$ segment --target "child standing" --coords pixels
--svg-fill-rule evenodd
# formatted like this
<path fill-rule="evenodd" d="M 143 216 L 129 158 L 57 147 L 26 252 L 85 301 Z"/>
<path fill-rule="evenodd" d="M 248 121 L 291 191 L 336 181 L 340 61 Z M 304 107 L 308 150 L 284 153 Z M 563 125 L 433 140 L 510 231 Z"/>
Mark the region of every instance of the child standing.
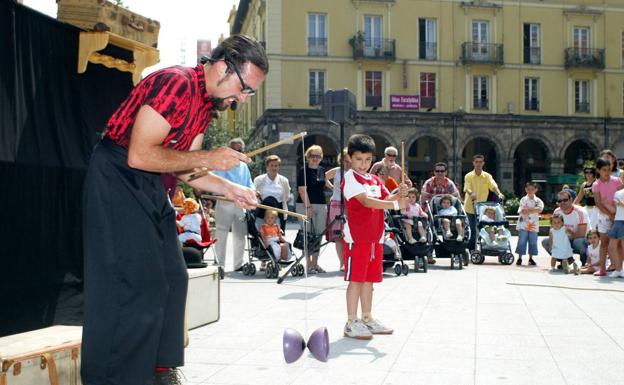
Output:
<path fill-rule="evenodd" d="M 621 253 L 624 248 L 624 190 L 621 189 L 614 193 L 614 202 L 616 205 L 616 213 L 614 219 L 614 223 L 608 234 L 610 240 L 608 252 L 611 262 L 615 269 L 608 276 L 612 278 L 617 278 L 619 277 L 624 278 L 624 272 L 622 269 L 622 258 Z M 624 178 L 621 174 L 620 178 L 624 179 Z"/>
<path fill-rule="evenodd" d="M 418 203 L 418 190 L 415 188 L 410 188 L 408 191 L 406 207 L 403 213 L 407 218 L 403 219 L 407 241 L 411 244 L 418 242 L 423 243 L 426 242 L 426 234 L 422 221 L 416 220 L 419 237 L 418 241 L 413 236 L 414 217 L 426 217 L 427 215 Z"/>
<path fill-rule="evenodd" d="M 274 210 L 265 210 L 264 220 L 265 222 L 260 227 L 260 234 L 265 248 L 271 248 L 274 256 L 282 260 L 288 260 L 289 256 L 289 245 L 282 233 L 280 226 L 276 224 L 278 213 Z"/>
<path fill-rule="evenodd" d="M 551 227 L 548 242 L 551 253 L 551 271 L 556 271 L 555 264 L 556 266 L 556 260 L 560 260 L 563 266 L 564 272 L 567 274 L 571 272 L 569 264 L 572 263 L 574 275 L 577 275 L 579 271 L 578 266 L 573 257 L 573 251 L 570 242 L 568 231 L 563 225 L 563 216 L 560 214 L 554 214 L 551 219 Z"/>
<path fill-rule="evenodd" d="M 346 299 L 348 320 L 344 328 L 344 336 L 352 338 L 370 340 L 374 334 L 393 334 L 393 329 L 387 327 L 372 317 L 373 282 L 382 282 L 383 241 L 384 237 L 384 209 L 401 209 L 398 198 L 407 194 L 407 186 L 401 183 L 399 193 L 391 195 L 378 177 L 368 173 L 375 150 L 375 142 L 370 136 L 358 134 L 350 137 L 348 143 L 348 154 L 351 159 L 351 169 L 344 174 L 343 189 L 347 221 L 344 227 L 344 262 L 345 266 L 344 279 L 349 282 L 346 293 Z M 362 319 L 357 318 L 358 302 L 361 307 Z M 403 207 L 405 201 L 401 200 Z"/>
<path fill-rule="evenodd" d="M 178 226 L 183 228 L 183 232 L 178 235 L 179 239 L 182 244 L 192 239 L 197 242 L 202 242 L 201 231 L 201 216 L 198 212 L 200 205 L 192 198 L 185 198 L 182 203 L 184 214 L 178 222 Z"/>
<path fill-rule="evenodd" d="M 588 247 L 587 250 L 587 262 L 585 266 L 581 267 L 581 274 L 591 274 L 599 270 L 600 262 L 600 242 L 599 233 L 595 230 L 590 230 L 587 234 Z"/>
<path fill-rule="evenodd" d="M 517 222 L 518 240 L 516 251 L 518 258 L 516 265 L 522 265 L 522 258 L 527 252 L 527 245 L 528 247 L 529 265 L 535 266 L 536 264 L 532 257 L 538 254 L 537 240 L 539 229 L 539 214 L 543 211 L 544 205 L 543 201 L 537 196 L 538 186 L 535 182 L 530 181 L 525 184 L 526 195 L 521 198 L 518 210 L 519 217 Z"/>
<path fill-rule="evenodd" d="M 453 197 L 449 194 L 442 196 L 440 202 L 441 208 L 438 213 L 439 216 L 451 216 L 453 217 L 458 215 L 457 209 L 452 205 L 453 201 Z M 451 222 L 449 218 L 443 218 L 442 222 L 444 233 L 444 238 L 449 239 L 453 236 L 450 228 Z M 460 219 L 458 217 L 455 221 L 456 230 L 458 235 L 456 239 L 460 242 L 463 241 L 463 227 Z"/>

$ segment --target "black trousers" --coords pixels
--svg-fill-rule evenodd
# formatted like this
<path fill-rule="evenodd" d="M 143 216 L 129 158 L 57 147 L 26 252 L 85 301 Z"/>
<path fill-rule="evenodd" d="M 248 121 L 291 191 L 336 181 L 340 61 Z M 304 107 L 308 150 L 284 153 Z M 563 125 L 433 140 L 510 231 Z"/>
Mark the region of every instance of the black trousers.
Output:
<path fill-rule="evenodd" d="M 127 151 L 104 138 L 96 147 L 89 166 L 83 196 L 83 222 L 85 262 L 85 317 L 83 330 L 81 376 L 84 385 L 142 385 L 150 383 L 155 367 L 175 367 L 183 365 L 184 353 L 183 342 L 184 314 L 188 281 L 188 275 L 177 236 L 175 224 L 175 212 L 169 203 L 159 175 L 130 168 L 127 164 Z"/>

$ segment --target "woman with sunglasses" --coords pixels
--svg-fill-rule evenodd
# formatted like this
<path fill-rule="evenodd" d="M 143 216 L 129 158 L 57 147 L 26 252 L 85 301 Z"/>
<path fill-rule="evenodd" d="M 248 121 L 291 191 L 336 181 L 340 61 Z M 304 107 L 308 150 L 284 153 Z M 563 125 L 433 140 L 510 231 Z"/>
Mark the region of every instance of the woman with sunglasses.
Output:
<path fill-rule="evenodd" d="M 318 236 L 322 234 L 324 230 L 323 228 L 326 222 L 327 212 L 326 200 L 324 191 L 326 187 L 325 169 L 320 164 L 323 157 L 323 151 L 321 147 L 317 145 L 311 145 L 305 152 L 305 157 L 308 163 L 298 172 L 297 181 L 298 196 L 296 206 L 297 212 L 307 215 L 312 224 L 308 229 L 308 233 L 312 232 Z M 318 265 L 319 250 L 309 249 L 307 259 L 307 268 L 308 274 L 325 273 L 326 271 Z"/>
<path fill-rule="evenodd" d="M 586 167 L 584 170 L 584 174 L 585 180 L 581 186 L 573 203 L 576 205 L 580 205 L 585 208 L 588 213 L 590 219 L 588 225 L 588 229 L 595 229 L 597 225 L 597 219 L 598 211 L 595 207 L 595 200 L 592 188 L 597 176 L 596 168 L 592 167 Z"/>

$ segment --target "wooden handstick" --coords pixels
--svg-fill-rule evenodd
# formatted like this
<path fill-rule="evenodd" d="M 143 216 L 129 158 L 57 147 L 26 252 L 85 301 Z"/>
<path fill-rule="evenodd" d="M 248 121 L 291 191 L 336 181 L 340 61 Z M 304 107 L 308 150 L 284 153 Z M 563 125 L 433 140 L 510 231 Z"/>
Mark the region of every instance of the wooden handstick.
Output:
<path fill-rule="evenodd" d="M 254 205 L 259 208 L 276 211 L 276 212 L 306 220 L 308 219 L 307 215 L 302 214 L 298 213 L 261 204 Z M 232 200 L 224 197 L 225 196 L 211 195 L 204 194 L 200 197 L 207 199 L 217 200 L 222 201 L 233 202 Z"/>
<path fill-rule="evenodd" d="M 306 135 L 308 134 L 305 131 L 292 136 L 252 151 L 246 154 L 245 155 L 251 158 L 252 157 L 283 144 L 286 144 Z M 189 182 L 197 179 L 206 175 L 210 170 L 204 167 L 203 167 L 196 172 L 190 175 Z"/>
<path fill-rule="evenodd" d="M 402 168 L 401 183 L 403 184 L 405 183 L 404 179 L 405 175 L 405 150 L 404 143 L 402 140 L 401 145 L 401 170 Z"/>

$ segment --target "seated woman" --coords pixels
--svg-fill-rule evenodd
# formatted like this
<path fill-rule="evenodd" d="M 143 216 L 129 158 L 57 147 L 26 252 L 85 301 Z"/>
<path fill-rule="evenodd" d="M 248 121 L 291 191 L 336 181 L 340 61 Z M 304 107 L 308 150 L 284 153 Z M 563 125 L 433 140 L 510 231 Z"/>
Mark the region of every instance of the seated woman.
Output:
<path fill-rule="evenodd" d="M 481 229 L 479 234 L 488 246 L 506 246 L 511 232 L 501 225 L 486 225 Z M 480 222 L 490 223 L 499 222 L 502 220 L 497 218 L 496 208 L 492 206 L 487 206 L 479 219 Z"/>
<path fill-rule="evenodd" d="M 198 211 L 200 207 L 198 203 L 192 198 L 185 198 L 182 205 L 184 214 L 178 222 L 178 226 L 184 230 L 178 235 L 179 239 L 182 244 L 192 239 L 198 243 L 202 241 L 201 230 L 201 224 L 202 218 Z"/>

